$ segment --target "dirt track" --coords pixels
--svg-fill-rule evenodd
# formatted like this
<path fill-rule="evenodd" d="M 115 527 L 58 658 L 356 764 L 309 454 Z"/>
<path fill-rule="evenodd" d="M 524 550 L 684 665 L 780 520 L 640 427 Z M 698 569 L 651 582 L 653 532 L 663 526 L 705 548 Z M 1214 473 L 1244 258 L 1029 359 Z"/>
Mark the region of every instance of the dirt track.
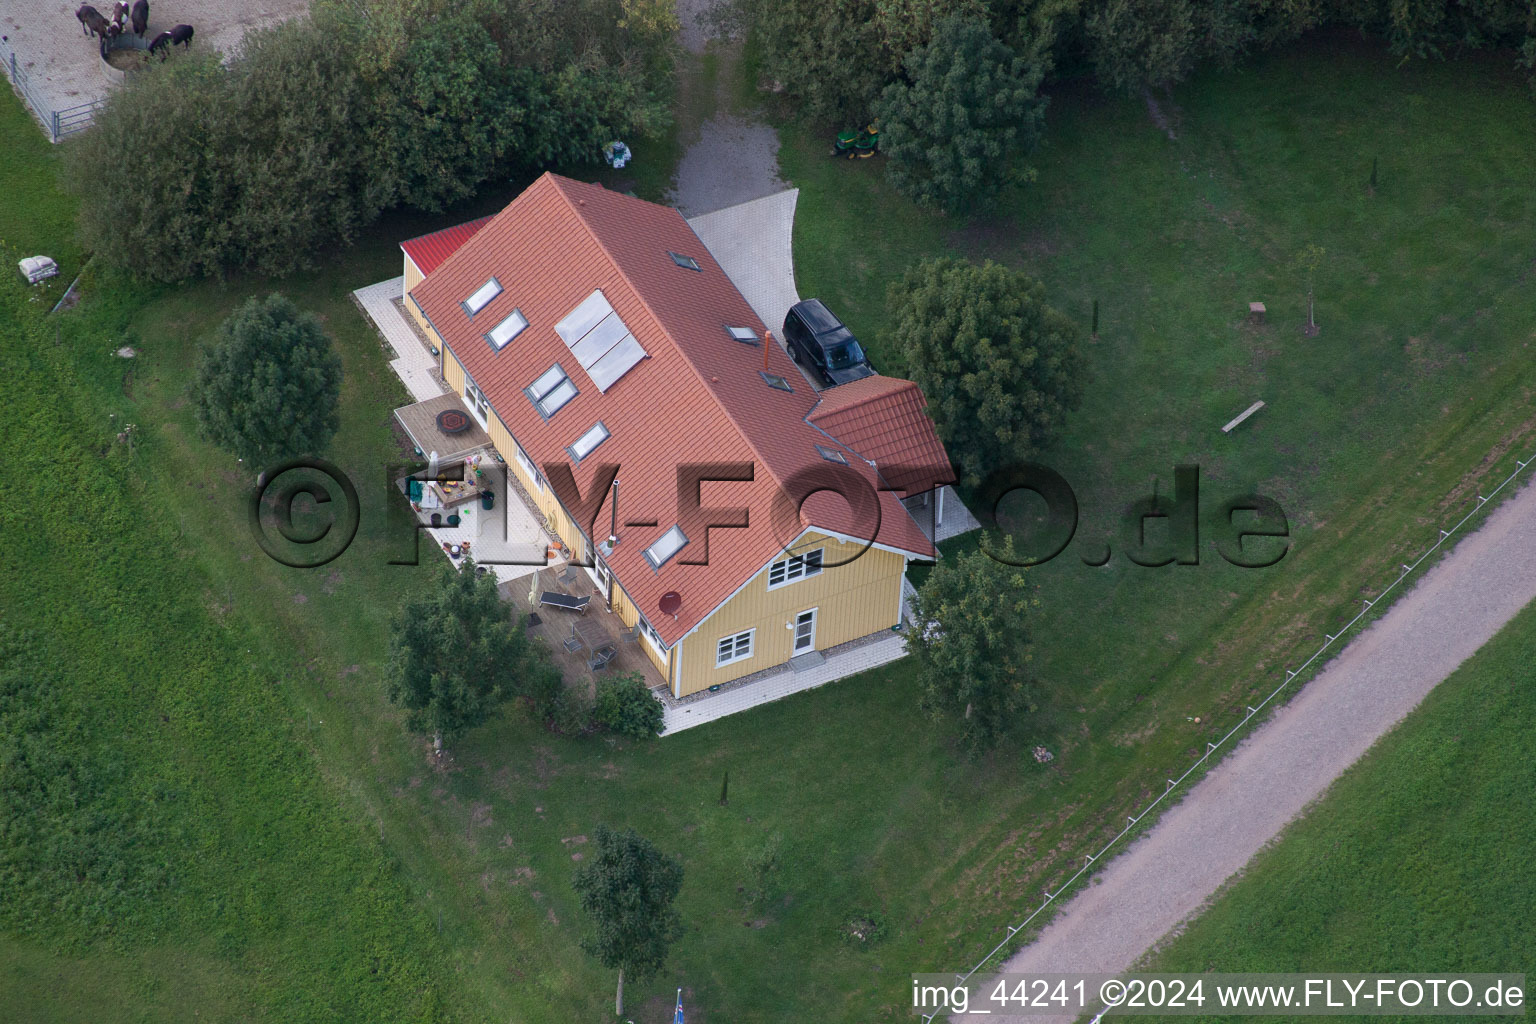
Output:
<path fill-rule="evenodd" d="M 1112 973 L 1126 970 L 1163 937 L 1193 915 L 1229 879 L 1457 667 L 1536 596 L 1536 487 L 1526 486 L 1433 568 L 1378 621 L 1353 641 L 1301 693 L 1227 757 L 1144 836 L 1112 861 L 1095 882 L 1074 896 L 1038 940 L 1015 955 L 1003 969 L 1011 973 Z M 994 1021 L 1059 1021 L 1063 1018 L 995 1017 Z"/>
<path fill-rule="evenodd" d="M 111 87 L 101 71 L 97 39 L 84 35 L 74 13 L 81 0 L 0 0 L 0 29 L 28 77 L 31 90 L 53 109 L 63 109 L 104 97 Z M 309 0 L 150 0 L 150 19 L 146 39 L 181 22 L 194 26 L 193 48 L 231 52 L 247 30 L 287 19 L 308 10 Z M 105 16 L 111 16 L 111 0 L 94 0 L 93 5 Z"/>

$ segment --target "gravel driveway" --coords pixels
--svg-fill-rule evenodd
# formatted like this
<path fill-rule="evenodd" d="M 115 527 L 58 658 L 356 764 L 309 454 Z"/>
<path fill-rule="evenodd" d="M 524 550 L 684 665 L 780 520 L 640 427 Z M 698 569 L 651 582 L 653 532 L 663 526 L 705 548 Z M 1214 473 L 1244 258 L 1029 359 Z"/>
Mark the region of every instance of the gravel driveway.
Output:
<path fill-rule="evenodd" d="M 778 175 L 779 141 L 775 130 L 756 111 L 729 112 L 727 91 L 724 87 L 740 57 L 740 42 L 716 37 L 706 19 L 716 0 L 676 0 L 680 27 L 678 39 L 688 53 L 680 67 L 683 74 L 698 74 L 698 58 L 714 43 L 719 62 L 717 75 L 720 82 L 719 109 L 699 126 L 678 166 L 675 183 L 666 200 L 690 218 L 782 192 L 788 187 Z"/>
<path fill-rule="evenodd" d="M 0 0 L 0 30 L 27 76 L 31 90 L 53 109 L 63 109 L 104 97 L 111 88 L 101 71 L 97 40 L 84 35 L 74 13 L 81 0 Z M 150 0 L 149 37 L 182 22 L 194 26 L 193 48 L 231 52 L 247 30 L 281 21 L 307 11 L 309 0 Z M 105 17 L 111 14 L 111 0 L 92 0 Z"/>
<path fill-rule="evenodd" d="M 1536 596 L 1536 487 L 1526 486 L 1462 542 L 1270 720 L 1236 748 L 1146 834 L 1113 860 L 1091 885 L 1074 895 L 1036 942 L 1017 953 L 1003 969 L 1011 973 L 1112 973 L 1127 970 L 1154 944 L 1191 916 L 1337 777 Z M 1062 1018 L 997 1017 L 992 1020 L 1061 1022 Z"/>

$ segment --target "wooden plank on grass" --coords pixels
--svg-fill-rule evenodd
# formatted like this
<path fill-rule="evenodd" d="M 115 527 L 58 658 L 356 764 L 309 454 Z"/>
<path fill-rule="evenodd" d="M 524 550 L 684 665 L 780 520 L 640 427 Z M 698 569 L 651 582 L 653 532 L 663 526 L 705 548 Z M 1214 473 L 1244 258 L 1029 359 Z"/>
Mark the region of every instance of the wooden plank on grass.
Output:
<path fill-rule="evenodd" d="M 1224 426 L 1221 430 L 1225 433 L 1229 432 L 1242 423 L 1253 414 L 1263 407 L 1266 404 L 1261 400 L 1254 403 L 1243 412 Z"/>

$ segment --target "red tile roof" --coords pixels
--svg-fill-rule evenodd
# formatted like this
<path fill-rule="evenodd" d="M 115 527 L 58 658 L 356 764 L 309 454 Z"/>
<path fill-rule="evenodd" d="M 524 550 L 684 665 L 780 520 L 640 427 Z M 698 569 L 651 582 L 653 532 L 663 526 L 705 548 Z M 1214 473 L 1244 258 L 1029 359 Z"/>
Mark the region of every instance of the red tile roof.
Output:
<path fill-rule="evenodd" d="M 456 225 L 402 242 L 401 247 L 424 276 L 432 273 L 487 223 L 493 219 L 493 215 Z"/>
<path fill-rule="evenodd" d="M 678 211 L 546 173 L 413 289 L 412 296 L 504 423 L 540 468 L 570 467 L 580 494 L 588 495 L 603 464 L 619 465 L 619 543 L 607 561 L 617 579 L 669 646 L 683 637 L 809 527 L 875 543 L 920 557 L 932 557 L 933 547 L 893 493 L 879 491 L 875 471 L 855 457 L 845 467 L 825 461 L 815 449 L 829 439 L 806 419 L 818 400 L 779 345 L 744 344 L 728 337 L 726 326 L 750 327 L 761 337 L 765 327 Z M 648 355 L 601 393 L 553 328 L 596 288 L 600 290 Z M 691 464 L 733 462 L 753 466 L 752 481 L 702 483 L 699 503 L 708 508 L 747 508 L 747 528 L 704 527 L 722 516 L 679 510 L 678 469 Z M 545 421 L 523 390 L 558 361 L 580 393 Z M 645 550 L 676 522 L 690 542 L 657 572 L 642 556 Z M 498 352 L 483 333 L 517 308 L 530 326 Z M 573 466 L 565 448 L 600 420 L 611 434 L 585 461 Z M 472 321 L 460 303 L 494 274 L 504 289 Z M 796 510 L 784 496 L 828 486 L 835 478 L 860 499 L 856 508 L 833 494 L 815 493 Z M 608 533 L 610 503 L 606 496 L 588 532 L 601 541 Z M 659 597 L 671 590 L 684 599 L 676 618 L 658 612 Z M 759 373 L 764 367 L 791 382 L 790 394 L 768 386 Z M 694 258 L 702 270 L 679 268 L 668 251 Z"/>
<path fill-rule="evenodd" d="M 824 391 L 807 418 L 860 458 L 874 463 L 887 485 L 905 493 L 919 493 L 930 489 L 937 483 L 950 483 L 948 457 L 926 412 L 927 402 L 919 387 L 911 381 L 875 375 Z"/>

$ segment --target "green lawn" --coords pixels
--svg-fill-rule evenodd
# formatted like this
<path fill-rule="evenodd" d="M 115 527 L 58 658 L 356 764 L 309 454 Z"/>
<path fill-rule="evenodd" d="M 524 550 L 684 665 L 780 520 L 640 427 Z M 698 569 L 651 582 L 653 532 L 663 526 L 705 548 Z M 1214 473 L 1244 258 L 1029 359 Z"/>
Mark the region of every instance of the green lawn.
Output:
<path fill-rule="evenodd" d="M 665 975 L 629 991 L 637 1022 L 665 1021 L 681 984 L 692 1021 L 905 1020 L 906 971 L 967 967 L 1190 755 L 1377 587 L 1531 442 L 1526 412 L 1536 208 L 1524 129 L 1532 109 L 1523 85 L 1484 62 L 1398 67 L 1376 55 L 1311 47 L 1179 90 L 1176 143 L 1157 133 L 1137 104 L 1068 94 L 1056 100 L 1039 182 L 1018 197 L 1012 217 L 961 225 L 911 210 L 878 182 L 878 162 L 828 162 L 822 139 L 787 130 L 783 169 L 802 188 L 797 245 L 801 294 L 822 294 L 895 370 L 880 341 L 883 288 L 915 256 L 952 250 L 989 253 L 1042 275 L 1059 304 L 1082 315 L 1096 296 L 1104 312 L 1089 401 L 1049 457 L 1077 487 L 1089 539 L 1178 460 L 1202 463 L 1209 493 L 1254 485 L 1286 504 L 1297 545 L 1276 569 L 1085 570 L 1072 552 L 1042 570 L 1037 659 L 1049 699 L 1020 739 L 1058 752 L 1049 767 L 1008 751 L 971 765 L 915 710 L 916 680 L 900 665 L 658 742 L 557 740 L 512 715 L 454 745 L 451 764 L 436 768 L 382 697 L 387 616 L 429 570 L 387 566 L 383 466 L 394 457 L 389 411 L 407 399 L 347 292 L 399 272 L 398 239 L 504 204 L 514 187 L 437 221 L 397 216 L 281 289 L 324 316 L 344 358 L 343 430 L 329 455 L 357 479 L 365 509 L 357 543 L 332 566 L 305 572 L 267 562 L 247 533 L 242 508 L 250 472 L 197 440 L 185 389 L 199 339 L 264 280 L 153 289 L 88 274 L 83 305 L 45 322 L 37 309 L 4 320 L 3 526 L 0 622 L 31 637 L 37 669 L 12 674 L 58 691 L 45 746 L 76 766 L 78 825 L 124 819 L 98 857 L 133 871 L 86 873 L 67 915 L 45 916 L 35 901 L 0 902 L 0 987 L 19 994 L 20 1019 L 284 1019 L 606 1020 L 613 979 L 582 956 L 569 875 L 595 823 L 631 824 L 685 861 L 684 936 Z M 71 277 L 79 255 L 56 244 L 71 208 L 49 187 L 53 157 L 12 99 L 0 99 L 6 178 L 38 198 L 4 206 L 9 244 L 62 255 Z M 1280 266 L 1308 240 L 1331 251 L 1319 288 L 1320 338 L 1301 337 L 1299 285 Z M 744 904 L 748 856 L 775 834 L 785 837 L 781 895 L 764 907 Z M 845 922 L 872 912 L 889 922 L 884 943 L 865 950 L 843 940 Z M 1258 396 L 1271 406 L 1230 439 L 1218 426 Z M 1272 327 L 1252 332 L 1241 324 L 1250 297 L 1269 302 Z M 112 440 L 124 420 L 139 425 L 133 452 Z M 1380 154 L 1381 190 L 1364 195 L 1371 155 Z M 131 364 L 109 354 L 128 337 L 143 351 Z M 0 895 L 12 900 L 21 879 L 0 871 Z M 731 771 L 731 805 L 715 804 L 724 770 Z M 31 725 L 4 720 L 0 747 Z"/>
<path fill-rule="evenodd" d="M 1536 974 L 1536 874 L 1529 855 L 1536 846 L 1536 748 L 1530 729 L 1536 713 L 1536 608 L 1531 606 L 1433 692 L 1416 711 L 1351 769 L 1184 932 L 1146 965 L 1159 972 L 1503 972 Z"/>

